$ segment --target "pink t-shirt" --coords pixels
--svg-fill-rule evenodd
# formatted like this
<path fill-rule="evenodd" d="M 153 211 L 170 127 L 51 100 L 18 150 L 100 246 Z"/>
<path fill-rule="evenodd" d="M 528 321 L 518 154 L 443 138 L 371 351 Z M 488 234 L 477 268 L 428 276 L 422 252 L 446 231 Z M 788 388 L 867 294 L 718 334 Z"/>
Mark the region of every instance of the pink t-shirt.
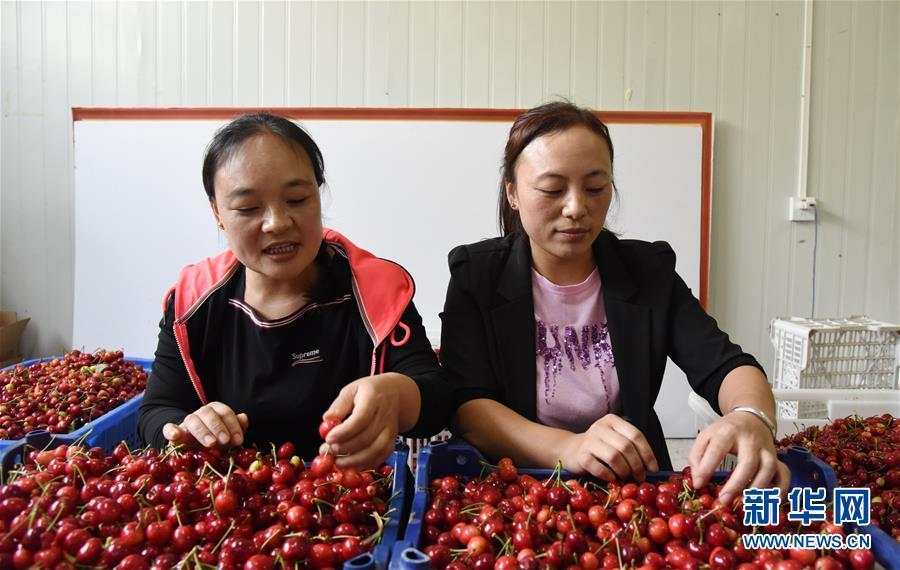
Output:
<path fill-rule="evenodd" d="M 574 285 L 562 286 L 554 284 L 532 269 L 532 286 L 536 324 L 537 418 L 543 424 L 581 433 L 605 414 L 619 410 L 619 386 L 601 291 L 601 281 L 596 268 L 585 281 Z"/>

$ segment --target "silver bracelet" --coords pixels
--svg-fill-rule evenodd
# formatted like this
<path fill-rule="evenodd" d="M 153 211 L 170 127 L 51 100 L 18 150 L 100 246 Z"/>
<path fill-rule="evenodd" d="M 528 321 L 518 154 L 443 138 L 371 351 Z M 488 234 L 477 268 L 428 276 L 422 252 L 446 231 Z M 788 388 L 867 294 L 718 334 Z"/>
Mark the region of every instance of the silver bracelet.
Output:
<path fill-rule="evenodd" d="M 760 419 L 766 426 L 772 434 L 773 439 L 777 439 L 777 427 L 774 421 L 767 416 L 763 411 L 751 406 L 735 406 L 729 411 L 733 412 L 737 411 L 750 413 Z"/>

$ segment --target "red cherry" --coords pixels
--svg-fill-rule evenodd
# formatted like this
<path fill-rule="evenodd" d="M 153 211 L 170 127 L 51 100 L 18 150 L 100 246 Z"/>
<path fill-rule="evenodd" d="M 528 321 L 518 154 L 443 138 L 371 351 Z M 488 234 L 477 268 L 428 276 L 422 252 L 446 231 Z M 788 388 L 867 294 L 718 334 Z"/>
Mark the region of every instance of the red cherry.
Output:
<path fill-rule="evenodd" d="M 716 546 L 712 551 L 709 557 L 708 562 L 711 570 L 730 570 L 734 567 L 735 559 L 734 554 L 729 550 L 721 546 Z"/>
<path fill-rule="evenodd" d="M 318 478 L 324 477 L 334 469 L 335 463 L 334 455 L 329 454 L 315 456 L 309 467 L 309 472 L 313 477 Z"/>
<path fill-rule="evenodd" d="M 623 522 L 627 522 L 631 520 L 634 515 L 636 509 L 639 505 L 636 500 L 629 498 L 624 498 L 616 507 L 615 512 L 618 519 Z M 636 493 L 637 486 L 634 487 Z"/>
<path fill-rule="evenodd" d="M 840 570 L 844 567 L 836 559 L 830 556 L 824 556 L 817 558 L 814 564 L 814 570 Z"/>
<path fill-rule="evenodd" d="M 343 420 L 333 416 L 329 416 L 322 419 L 324 420 L 319 424 L 318 432 L 322 440 L 325 440 L 328 434 L 332 429 L 340 424 Z"/>
<path fill-rule="evenodd" d="M 285 520 L 288 526 L 294 530 L 309 530 L 314 524 L 313 516 L 307 509 L 300 505 L 296 505 L 289 508 L 285 515 Z"/>
<path fill-rule="evenodd" d="M 669 529 L 672 536 L 679 539 L 688 538 L 692 531 L 691 523 L 685 515 L 679 513 L 674 515 L 669 518 L 668 523 Z"/>
<path fill-rule="evenodd" d="M 671 535 L 668 523 L 661 517 L 655 517 L 649 521 L 647 531 L 649 537 L 655 544 L 662 545 L 669 541 Z"/>
<path fill-rule="evenodd" d="M 221 515 L 226 515 L 234 512 L 237 506 L 237 497 L 232 489 L 224 489 L 214 497 L 213 505 L 217 513 Z"/>
<path fill-rule="evenodd" d="M 874 565 L 874 556 L 870 550 L 856 549 L 858 550 L 851 550 L 849 554 L 849 559 L 851 567 L 855 570 L 870 570 Z"/>
<path fill-rule="evenodd" d="M 289 441 L 282 444 L 278 449 L 276 455 L 279 460 L 289 460 L 296 455 L 296 446 L 291 442 Z"/>
<path fill-rule="evenodd" d="M 116 566 L 116 570 L 148 570 L 150 566 L 146 557 L 138 554 L 130 554 L 132 555 L 125 556 L 120 563 Z"/>
<path fill-rule="evenodd" d="M 504 555 L 496 559 L 494 566 L 494 570 L 518 570 L 518 562 L 515 557 L 508 555 Z M 587 570 L 596 570 L 596 565 L 592 568 L 585 568 L 583 561 L 581 566 Z"/>
<path fill-rule="evenodd" d="M 243 566 L 244 570 L 272 570 L 274 567 L 274 561 L 272 557 L 264 554 L 257 554 L 249 557 Z"/>
<path fill-rule="evenodd" d="M 788 554 L 790 558 L 799 562 L 805 567 L 808 566 L 812 566 L 815 562 L 817 558 L 816 551 L 808 549 L 791 549 Z"/>

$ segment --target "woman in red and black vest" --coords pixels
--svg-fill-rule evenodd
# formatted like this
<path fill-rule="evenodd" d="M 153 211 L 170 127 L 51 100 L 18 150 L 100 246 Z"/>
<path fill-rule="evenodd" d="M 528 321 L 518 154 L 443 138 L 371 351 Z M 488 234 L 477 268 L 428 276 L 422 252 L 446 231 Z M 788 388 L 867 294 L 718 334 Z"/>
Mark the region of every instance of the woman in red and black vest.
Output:
<path fill-rule="evenodd" d="M 398 433 L 421 438 L 441 431 L 452 412 L 450 393 L 412 300 L 415 288 L 411 276 L 400 266 L 361 249 L 339 233 L 323 228 L 319 190 L 325 179 L 322 153 L 307 132 L 287 119 L 262 113 L 240 116 L 217 132 L 207 151 L 203 167 L 203 182 L 215 220 L 227 237 L 230 250 L 184 269 L 164 300 L 156 358 L 141 409 L 140 432 L 145 441 L 160 448 L 168 441 L 205 446 L 279 443 L 292 440 L 304 456 L 314 455 L 321 443 L 316 429 L 325 414 L 345 420 L 326 439 L 342 465 L 370 466 L 388 457 Z"/>

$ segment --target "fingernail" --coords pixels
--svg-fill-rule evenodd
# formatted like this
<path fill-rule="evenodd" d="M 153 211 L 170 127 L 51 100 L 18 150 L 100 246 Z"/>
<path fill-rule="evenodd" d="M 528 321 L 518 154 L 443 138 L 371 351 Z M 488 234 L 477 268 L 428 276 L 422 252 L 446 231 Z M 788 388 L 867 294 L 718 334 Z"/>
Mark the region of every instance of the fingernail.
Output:
<path fill-rule="evenodd" d="M 240 446 L 243 442 L 244 441 L 242 435 L 237 435 L 235 439 L 236 445 Z"/>
<path fill-rule="evenodd" d="M 210 437 L 209 435 L 204 437 L 204 445 L 209 446 L 215 443 L 215 439 L 211 436 Z"/>

